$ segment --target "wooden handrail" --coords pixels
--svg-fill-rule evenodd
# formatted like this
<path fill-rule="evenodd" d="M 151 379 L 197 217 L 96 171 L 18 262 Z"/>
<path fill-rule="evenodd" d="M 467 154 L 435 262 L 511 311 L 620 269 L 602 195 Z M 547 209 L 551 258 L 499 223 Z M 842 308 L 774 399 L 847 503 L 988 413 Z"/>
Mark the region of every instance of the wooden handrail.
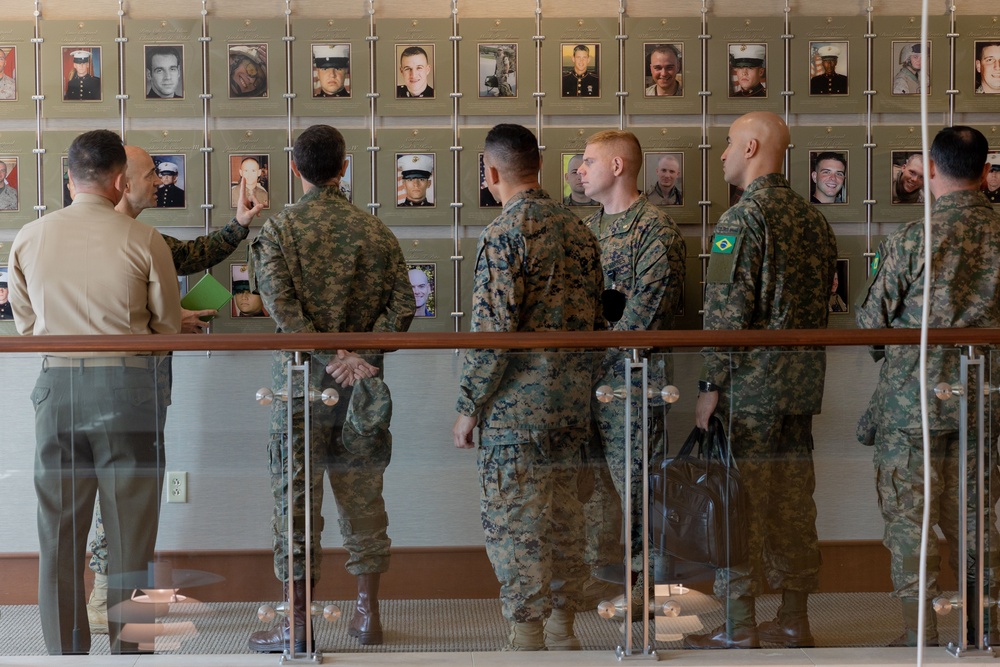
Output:
<path fill-rule="evenodd" d="M 67 355 L 76 352 L 219 351 L 344 349 L 352 350 L 451 349 L 474 348 L 510 349 L 555 348 L 571 349 L 594 348 L 664 348 L 813 346 L 919 345 L 919 329 L 858 330 L 853 328 L 832 330 L 684 331 L 484 333 L 414 333 L 261 334 L 54 336 L 0 337 L 0 353 L 54 353 Z M 978 345 L 1000 345 L 1000 329 L 951 328 L 929 330 L 929 344 L 951 346 Z"/>

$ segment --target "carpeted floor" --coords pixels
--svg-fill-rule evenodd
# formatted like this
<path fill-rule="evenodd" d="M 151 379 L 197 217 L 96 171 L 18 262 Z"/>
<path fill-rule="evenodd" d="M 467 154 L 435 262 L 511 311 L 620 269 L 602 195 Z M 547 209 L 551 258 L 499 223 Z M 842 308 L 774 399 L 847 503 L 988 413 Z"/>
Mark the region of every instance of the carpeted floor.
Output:
<path fill-rule="evenodd" d="M 382 646 L 362 647 L 346 634 L 353 601 L 337 602 L 344 615 L 334 623 L 316 619 L 314 625 L 319 647 L 328 652 L 405 652 L 500 651 L 506 640 L 507 628 L 497 600 L 383 600 L 382 615 L 386 639 Z M 173 604 L 168 615 L 159 619 L 165 630 L 179 629 L 183 634 L 157 638 L 157 653 L 206 654 L 245 654 L 248 633 L 267 627 L 256 618 L 258 603 L 194 603 Z M 818 594 L 810 597 L 810 619 L 818 647 L 883 646 L 901 633 L 898 602 L 883 593 L 852 593 L 844 594 Z M 674 618 L 656 616 L 657 649 L 681 648 L 680 635 L 714 628 L 724 621 L 724 608 L 713 598 L 694 591 L 670 598 L 680 604 L 680 615 Z M 0 656 L 45 655 L 36 606 L 1 606 L 0 611 Z M 621 620 L 605 620 L 594 611 L 579 614 L 576 631 L 586 649 L 609 650 L 622 643 Z M 938 618 L 942 642 L 957 639 L 957 612 Z M 772 618 L 780 601 L 776 595 L 759 598 L 757 612 L 759 621 Z M 109 654 L 107 635 L 94 637 L 92 654 Z M 635 646 L 641 646 L 641 624 L 635 624 Z"/>

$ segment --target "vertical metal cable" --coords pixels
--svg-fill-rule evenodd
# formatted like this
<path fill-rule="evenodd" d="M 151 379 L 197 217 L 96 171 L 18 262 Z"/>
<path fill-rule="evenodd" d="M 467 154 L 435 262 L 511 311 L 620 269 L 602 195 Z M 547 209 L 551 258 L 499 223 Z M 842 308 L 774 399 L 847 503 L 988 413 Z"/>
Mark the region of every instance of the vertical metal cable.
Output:
<path fill-rule="evenodd" d="M 293 53 L 292 48 L 295 38 L 292 33 L 290 16 L 292 12 L 289 0 L 285 0 L 285 35 L 283 39 L 285 43 L 286 65 L 286 91 L 283 96 L 286 101 L 286 116 L 287 120 L 286 135 L 286 145 L 284 149 L 286 154 L 287 200 L 288 204 L 294 203 L 294 176 L 291 170 L 291 159 L 293 142 L 292 129 L 292 123 L 293 101 L 296 96 L 292 90 L 292 67 Z"/>
<path fill-rule="evenodd" d="M 956 74 L 955 69 L 956 43 L 959 36 L 956 30 L 956 7 L 954 3 L 948 6 L 949 16 L 949 30 L 947 35 L 949 42 L 949 84 L 945 94 L 948 95 L 947 126 L 954 126 L 955 101 L 955 97 L 959 92 L 956 88 Z"/>
<path fill-rule="evenodd" d="M 461 210 L 463 206 L 460 195 L 460 158 L 462 149 L 459 131 L 459 104 L 462 94 L 459 90 L 459 44 L 461 40 L 458 24 L 458 0 L 452 0 L 451 6 L 452 20 L 452 34 L 450 38 L 452 45 L 453 68 L 452 107 L 452 125 L 453 135 L 451 148 L 453 164 L 453 197 L 450 205 L 453 213 L 452 227 L 453 245 L 452 261 L 454 284 L 452 319 L 455 333 L 460 331 L 462 315 L 460 300 L 460 275 L 461 257 L 459 233 L 461 222 Z"/>
<path fill-rule="evenodd" d="M 699 255 L 701 266 L 701 294 L 699 314 L 704 315 L 705 290 L 708 261 L 710 256 L 709 249 L 709 230 L 710 220 L 709 216 L 711 203 L 709 185 L 709 166 L 711 143 L 710 145 L 708 122 L 708 99 L 711 93 L 708 87 L 708 43 L 711 37 L 707 29 L 708 0 L 702 0 L 701 13 L 701 32 L 698 36 L 701 46 L 702 65 L 701 72 L 701 86 L 698 94 L 701 100 L 701 142 L 699 146 L 701 157 L 702 176 L 701 183 L 701 198 L 698 203 L 701 210 L 701 251 Z"/>
<path fill-rule="evenodd" d="M 379 96 L 376 90 L 375 76 L 376 66 L 376 46 L 378 39 L 375 31 L 374 10 L 374 0 L 365 0 L 366 8 L 369 18 L 369 34 L 366 38 L 369 44 L 370 63 L 369 76 L 369 91 L 367 95 L 370 103 L 369 117 L 370 129 L 370 142 L 367 148 L 370 156 L 370 173 L 371 181 L 368 208 L 373 215 L 377 215 L 380 204 L 377 200 L 377 153 L 380 149 L 377 145 L 376 122 L 376 102 Z"/>
<path fill-rule="evenodd" d="M 865 35 L 868 61 L 866 87 L 863 92 L 866 100 L 866 110 L 865 123 L 866 137 L 864 146 L 866 153 L 866 196 L 863 202 L 865 206 L 865 249 L 862 256 L 866 258 L 865 264 L 866 278 L 871 276 L 871 260 L 875 255 L 872 249 L 872 238 L 873 208 L 876 202 L 873 193 L 874 170 L 873 163 L 873 150 L 876 146 L 872 133 L 873 121 L 873 97 L 875 93 L 873 82 L 873 57 L 874 49 L 873 45 L 876 35 L 873 29 L 873 9 L 872 0 L 868 0 L 865 10 L 867 15 L 867 31 Z"/>
<path fill-rule="evenodd" d="M 210 140 L 209 123 L 210 101 L 213 96 L 209 92 L 209 46 L 211 39 L 208 33 L 207 14 L 207 0 L 202 0 L 202 35 L 199 39 L 202 46 L 202 91 L 199 97 L 202 101 L 203 109 L 203 144 L 200 150 L 202 152 L 204 176 L 203 180 L 204 202 L 201 206 L 204 212 L 204 231 L 207 235 L 211 229 L 213 203 L 211 203 L 211 154 L 213 150 Z"/>
<path fill-rule="evenodd" d="M 125 84 L 125 44 L 127 40 L 124 33 L 124 0 L 118 0 L 118 8 L 117 12 L 118 20 L 118 35 L 115 41 L 117 45 L 119 66 L 118 69 L 118 93 L 115 97 L 119 104 L 120 126 L 120 136 L 126 144 L 126 128 L 125 123 L 127 98 Z"/>
<path fill-rule="evenodd" d="M 41 13 L 40 0 L 34 0 L 34 35 L 31 41 L 34 47 L 35 72 L 34 93 L 31 99 L 35 101 L 36 145 L 32 152 L 35 154 L 37 179 L 36 188 L 36 203 L 33 208 L 38 217 L 42 216 L 46 208 L 43 202 L 44 191 L 42 173 L 42 156 L 45 151 L 42 145 L 42 110 L 44 97 L 41 86 L 41 45 L 43 41 L 40 30 L 40 19 Z"/>
<path fill-rule="evenodd" d="M 536 57 L 536 78 L 535 91 L 533 94 L 536 104 L 536 125 L 535 129 L 540 151 L 545 151 L 542 132 L 542 105 L 545 94 L 542 90 L 541 82 L 542 78 L 541 70 L 542 64 L 542 44 L 545 38 L 541 31 L 541 25 L 542 9 L 541 0 L 536 0 L 535 9 L 535 33 L 532 38 L 535 43 Z"/>
<path fill-rule="evenodd" d="M 616 39 L 618 43 L 619 55 L 618 89 L 616 93 L 619 104 L 619 130 L 625 130 L 625 124 L 626 100 L 628 93 L 625 88 L 625 42 L 627 38 L 625 30 L 626 0 L 619 0 L 618 15 L 618 32 Z"/>
<path fill-rule="evenodd" d="M 781 37 L 783 41 L 784 70 L 783 77 L 783 88 L 781 92 L 784 110 L 784 119 L 787 127 L 791 126 L 790 114 L 791 98 L 795 93 L 792 89 L 790 68 L 791 58 L 791 41 L 793 37 L 790 28 L 790 9 L 789 0 L 785 0 L 784 9 L 784 31 Z M 790 180 L 791 166 L 791 151 L 794 147 L 794 143 L 790 142 L 785 151 L 784 172 L 785 178 Z"/>

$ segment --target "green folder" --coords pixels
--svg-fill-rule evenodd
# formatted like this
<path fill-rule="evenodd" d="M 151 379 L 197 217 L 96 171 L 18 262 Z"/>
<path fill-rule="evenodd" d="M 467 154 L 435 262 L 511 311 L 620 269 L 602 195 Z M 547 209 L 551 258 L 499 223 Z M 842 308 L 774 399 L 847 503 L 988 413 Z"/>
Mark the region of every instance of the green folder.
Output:
<path fill-rule="evenodd" d="M 232 292 L 210 274 L 205 274 L 187 293 L 181 300 L 181 304 L 184 309 L 195 311 L 209 309 L 218 311 L 232 299 Z M 201 317 L 205 321 L 212 320 L 211 316 Z"/>

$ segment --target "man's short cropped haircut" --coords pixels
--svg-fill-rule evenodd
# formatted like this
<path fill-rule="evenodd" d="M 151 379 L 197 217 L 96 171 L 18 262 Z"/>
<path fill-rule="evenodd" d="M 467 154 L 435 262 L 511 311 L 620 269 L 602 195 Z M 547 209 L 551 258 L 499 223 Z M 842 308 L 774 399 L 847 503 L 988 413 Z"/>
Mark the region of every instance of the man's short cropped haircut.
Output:
<path fill-rule="evenodd" d="M 127 163 L 127 157 L 123 143 L 120 137 L 111 130 L 92 130 L 80 135 L 70 145 L 68 155 L 68 167 L 75 182 L 97 184 L 105 182 L 124 170 Z"/>
<path fill-rule="evenodd" d="M 425 59 L 429 62 L 429 58 L 426 51 L 422 47 L 418 46 L 410 46 L 403 50 L 400 56 L 400 62 L 402 62 L 402 59 L 407 57 L 419 55 L 423 55 Z"/>
<path fill-rule="evenodd" d="M 984 49 L 990 47 L 1000 47 L 1000 41 L 985 41 L 983 42 L 976 42 L 976 46 L 975 59 L 978 61 L 982 59 L 982 54 Z"/>
<path fill-rule="evenodd" d="M 299 173 L 309 182 L 316 185 L 322 185 L 339 176 L 345 159 L 346 145 L 343 135 L 334 127 L 327 125 L 313 125 L 306 129 L 294 142 L 292 155 Z"/>
<path fill-rule="evenodd" d="M 828 160 L 835 160 L 839 162 L 843 165 L 843 169 L 846 174 L 847 160 L 843 153 L 832 151 L 824 151 L 815 156 L 812 166 L 812 171 L 816 171 L 819 163 Z"/>
<path fill-rule="evenodd" d="M 624 159 L 629 172 L 637 175 L 642 162 L 642 148 L 636 136 L 629 131 L 617 130 L 604 130 L 591 135 L 586 141 L 586 145 L 604 145 L 614 155 L 618 155 Z"/>
<path fill-rule="evenodd" d="M 518 124 L 498 124 L 489 131 L 484 144 L 484 152 L 493 167 L 497 169 L 506 181 L 516 182 L 536 178 L 540 167 L 540 154 L 536 137 L 530 130 Z"/>
<path fill-rule="evenodd" d="M 175 46 L 159 45 L 153 45 L 146 48 L 145 59 L 146 70 L 152 73 L 152 57 L 159 55 L 173 55 L 176 59 L 176 63 L 179 68 L 181 61 L 181 53 L 179 48 Z"/>
<path fill-rule="evenodd" d="M 953 126 L 942 129 L 935 137 L 930 148 L 929 158 L 935 162 L 935 167 L 948 177 L 961 181 L 979 183 L 982 177 L 989 148 L 987 139 L 979 130 L 966 126 Z"/>

